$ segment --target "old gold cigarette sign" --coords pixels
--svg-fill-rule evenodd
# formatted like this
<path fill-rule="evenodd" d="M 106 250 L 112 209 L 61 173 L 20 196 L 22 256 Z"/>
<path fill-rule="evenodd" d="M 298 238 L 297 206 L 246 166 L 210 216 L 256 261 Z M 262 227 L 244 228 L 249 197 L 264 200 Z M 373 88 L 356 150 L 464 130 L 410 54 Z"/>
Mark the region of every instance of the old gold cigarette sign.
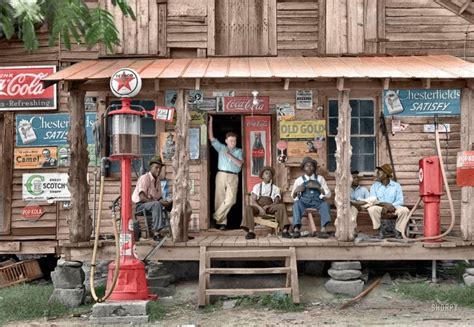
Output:
<path fill-rule="evenodd" d="M 307 121 L 280 121 L 280 126 L 279 130 L 280 134 L 280 139 L 313 139 L 317 137 L 322 137 L 323 139 L 326 135 L 326 124 L 325 120 L 309 120 Z"/>

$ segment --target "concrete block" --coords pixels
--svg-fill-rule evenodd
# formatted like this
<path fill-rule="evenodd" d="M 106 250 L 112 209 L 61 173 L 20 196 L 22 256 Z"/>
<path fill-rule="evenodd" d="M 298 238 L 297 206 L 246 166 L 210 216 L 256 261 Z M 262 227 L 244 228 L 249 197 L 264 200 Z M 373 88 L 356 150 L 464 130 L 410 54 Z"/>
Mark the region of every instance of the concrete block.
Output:
<path fill-rule="evenodd" d="M 80 268 L 64 266 L 62 267 L 56 267 L 54 271 L 51 274 L 51 278 L 53 282 L 54 288 L 61 289 L 68 289 L 81 288 L 85 279 L 85 275 L 84 271 Z"/>
<path fill-rule="evenodd" d="M 92 311 L 92 316 L 97 318 L 102 317 L 115 317 L 138 316 L 147 316 L 147 306 L 150 301 L 142 300 L 132 301 L 109 302 L 97 303 L 93 306 Z"/>
<path fill-rule="evenodd" d="M 361 280 L 341 281 L 330 279 L 325 285 L 326 290 L 331 293 L 336 294 L 343 294 L 351 296 L 355 296 L 362 292 L 365 283 Z"/>
<path fill-rule="evenodd" d="M 58 302 L 68 307 L 78 307 L 83 301 L 84 296 L 85 292 L 83 288 L 79 288 L 77 289 L 54 289 L 52 294 L 48 302 L 50 303 L 54 302 Z"/>
<path fill-rule="evenodd" d="M 359 261 L 346 261 L 342 262 L 332 262 L 331 264 L 331 268 L 339 270 L 346 270 L 348 269 L 361 270 L 361 265 Z"/>
<path fill-rule="evenodd" d="M 333 269 L 332 268 L 328 270 L 328 273 L 333 279 L 338 280 L 344 280 L 342 281 L 349 280 L 353 280 L 357 279 L 361 277 L 362 273 L 360 270 L 349 269 L 345 270 L 341 270 Z"/>
<path fill-rule="evenodd" d="M 99 317 L 95 317 L 91 316 L 89 320 L 91 323 L 100 325 L 107 324 L 114 324 L 112 325 L 121 324 L 127 325 L 134 324 L 143 324 L 148 322 L 149 321 L 149 317 L 150 316 L 147 315 L 143 316 L 127 316 Z"/>
<path fill-rule="evenodd" d="M 79 261 L 67 261 L 63 259 L 59 259 L 61 260 L 58 260 L 57 265 L 59 267 L 69 267 L 78 268 L 82 267 L 83 263 Z"/>
<path fill-rule="evenodd" d="M 464 283 L 468 286 L 473 286 L 474 284 L 474 276 L 466 273 L 463 275 Z"/>
<path fill-rule="evenodd" d="M 467 274 L 472 275 L 474 276 L 474 268 L 467 268 L 465 271 Z"/>

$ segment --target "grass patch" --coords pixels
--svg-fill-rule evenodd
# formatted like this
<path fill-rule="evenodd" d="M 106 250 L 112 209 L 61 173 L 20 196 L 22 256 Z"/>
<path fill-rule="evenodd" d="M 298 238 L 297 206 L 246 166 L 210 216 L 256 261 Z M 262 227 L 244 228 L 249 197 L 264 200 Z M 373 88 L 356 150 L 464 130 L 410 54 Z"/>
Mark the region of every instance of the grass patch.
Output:
<path fill-rule="evenodd" d="M 458 281 L 459 282 L 463 282 L 463 275 L 465 272 L 466 268 L 470 268 L 471 267 L 470 263 L 467 263 L 463 261 L 459 262 L 457 262 L 454 266 L 447 269 L 446 268 L 446 273 L 447 275 L 452 277 Z"/>
<path fill-rule="evenodd" d="M 262 308 L 266 308 L 278 311 L 293 312 L 301 311 L 304 309 L 304 305 L 294 304 L 289 295 L 281 293 L 274 293 L 272 294 L 268 294 L 261 296 L 244 296 L 236 298 L 237 301 L 236 306 L 245 307 Z"/>
<path fill-rule="evenodd" d="M 165 309 L 162 303 L 158 301 L 150 301 L 148 305 L 149 319 L 150 322 L 152 322 L 160 320 L 165 316 Z"/>
<path fill-rule="evenodd" d="M 39 319 L 46 317 L 58 317 L 75 313 L 84 313 L 90 311 L 91 305 L 84 305 L 77 308 L 69 308 L 59 303 L 48 303 L 49 298 L 53 291 L 53 284 L 24 284 L 0 289 L 0 325 L 10 322 Z"/>
<path fill-rule="evenodd" d="M 408 298 L 424 301 L 439 301 L 451 304 L 458 304 L 465 307 L 474 308 L 474 287 L 470 287 L 463 285 L 456 285 L 417 283 L 399 283 L 392 286 L 391 290 Z"/>

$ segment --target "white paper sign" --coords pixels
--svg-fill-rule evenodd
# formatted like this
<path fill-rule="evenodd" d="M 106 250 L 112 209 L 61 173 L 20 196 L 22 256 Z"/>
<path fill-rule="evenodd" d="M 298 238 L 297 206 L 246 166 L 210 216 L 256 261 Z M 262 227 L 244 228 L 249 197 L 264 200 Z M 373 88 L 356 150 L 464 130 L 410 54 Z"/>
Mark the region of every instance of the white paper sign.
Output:
<path fill-rule="evenodd" d="M 296 91 L 296 109 L 312 109 L 313 105 L 313 98 L 312 91 L 301 90 L 297 90 L 299 91 Z"/>
<path fill-rule="evenodd" d="M 23 174 L 22 179 L 22 196 L 23 200 L 44 201 L 67 201 L 71 200 L 71 195 L 68 188 L 68 173 L 39 173 L 37 174 Z"/>

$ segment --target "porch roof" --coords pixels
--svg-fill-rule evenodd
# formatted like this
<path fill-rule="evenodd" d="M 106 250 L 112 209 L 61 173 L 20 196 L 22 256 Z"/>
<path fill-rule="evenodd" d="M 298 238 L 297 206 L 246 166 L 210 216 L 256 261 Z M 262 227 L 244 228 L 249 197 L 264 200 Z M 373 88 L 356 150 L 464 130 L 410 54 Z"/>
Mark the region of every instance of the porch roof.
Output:
<path fill-rule="evenodd" d="M 137 71 L 142 79 L 211 78 L 215 79 L 234 78 L 297 78 L 306 79 L 329 78 L 392 78 L 409 79 L 416 78 L 449 79 L 474 78 L 474 64 L 453 56 L 445 55 L 430 55 L 428 56 L 367 57 L 251 57 L 217 58 L 161 59 L 107 59 L 83 61 L 75 64 L 45 78 L 45 83 L 49 85 L 62 81 L 90 81 L 108 80 L 117 69 L 124 68 L 131 68 Z"/>

